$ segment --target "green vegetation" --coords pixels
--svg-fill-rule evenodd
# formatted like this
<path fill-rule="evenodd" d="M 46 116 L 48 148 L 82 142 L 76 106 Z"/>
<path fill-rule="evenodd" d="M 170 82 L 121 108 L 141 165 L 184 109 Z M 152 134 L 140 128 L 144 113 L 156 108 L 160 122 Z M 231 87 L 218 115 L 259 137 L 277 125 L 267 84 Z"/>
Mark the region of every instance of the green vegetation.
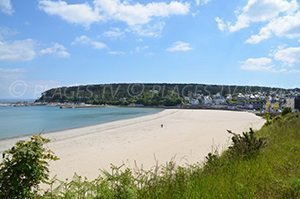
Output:
<path fill-rule="evenodd" d="M 188 97 L 194 94 L 213 95 L 220 93 L 223 97 L 227 94 L 263 92 L 270 93 L 273 91 L 280 92 L 286 91 L 285 89 L 265 87 L 261 87 L 253 86 L 255 87 L 239 86 L 213 85 L 196 84 L 101 84 L 97 85 L 92 85 L 54 88 L 44 92 L 37 102 L 68 102 L 77 103 L 82 102 L 90 104 L 99 104 L 122 105 L 128 105 L 133 103 L 146 105 L 147 106 L 156 106 L 160 105 L 169 106 L 174 106 L 180 104 L 184 104 L 184 97 Z M 238 102 L 240 103 L 244 103 L 248 101 Z M 233 105 L 236 101 L 232 101 Z M 253 103 L 257 101 L 254 100 Z"/>
<path fill-rule="evenodd" d="M 263 138 L 256 138 L 255 133 L 251 127 L 249 132 L 243 132 L 243 134 L 242 135 L 233 133 L 232 131 L 228 130 L 229 133 L 233 135 L 232 140 L 232 144 L 227 151 L 234 159 L 238 157 L 246 158 L 250 157 L 251 158 L 259 153 L 261 148 L 266 144 L 265 139 Z"/>
<path fill-rule="evenodd" d="M 232 143 L 228 150 L 224 152 L 220 155 L 216 152 L 208 154 L 206 161 L 202 164 L 199 163 L 183 167 L 177 166 L 172 162 L 162 167 L 157 167 L 150 171 L 138 170 L 132 170 L 127 168 L 112 166 L 112 172 L 103 171 L 97 179 L 90 181 L 76 175 L 70 182 L 61 182 L 58 187 L 49 191 L 38 197 L 41 198 L 87 198 L 116 198 L 120 199 L 124 198 L 161 198 L 165 199 L 200 198 L 300 198 L 300 116 L 295 113 L 290 113 L 283 116 L 277 116 L 267 125 L 257 132 L 251 130 L 240 135 L 233 133 Z"/>
<path fill-rule="evenodd" d="M 292 112 L 292 109 L 289 107 L 285 107 L 282 111 L 281 115 L 284 116 Z"/>
<path fill-rule="evenodd" d="M 0 198 L 19 199 L 27 198 L 31 198 L 34 196 L 38 189 L 39 184 L 43 182 L 47 182 L 48 178 L 48 161 L 59 159 L 50 151 L 42 146 L 46 143 L 50 141 L 40 136 L 32 136 L 31 141 L 20 141 L 16 143 L 16 145 L 2 154 L 3 160 L 0 165 Z"/>

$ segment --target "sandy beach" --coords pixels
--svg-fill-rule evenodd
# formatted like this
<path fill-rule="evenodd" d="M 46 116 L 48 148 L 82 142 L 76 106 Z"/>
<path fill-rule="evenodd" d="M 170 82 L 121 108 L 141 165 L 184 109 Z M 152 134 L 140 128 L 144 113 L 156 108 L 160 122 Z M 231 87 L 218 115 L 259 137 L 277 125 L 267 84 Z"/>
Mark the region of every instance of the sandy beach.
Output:
<path fill-rule="evenodd" d="M 260 129 L 264 122 L 262 118 L 258 117 L 251 113 L 243 112 L 222 111 L 212 110 L 165 110 L 159 113 L 132 119 L 124 120 L 98 125 L 46 134 L 43 135 L 49 138 L 53 141 L 47 146 L 61 159 L 50 164 L 50 173 L 51 177 L 55 175 L 60 179 L 71 178 L 75 172 L 80 175 L 93 179 L 99 175 L 100 169 L 110 169 L 111 163 L 118 166 L 124 164 L 130 167 L 135 167 L 135 164 L 140 168 L 148 169 L 155 166 L 156 162 L 163 164 L 173 159 L 180 165 L 188 163 L 202 162 L 207 154 L 216 148 L 220 151 L 226 149 L 230 142 L 230 134 L 225 130 L 229 129 L 236 133 L 240 133 L 247 130 L 251 127 L 255 129 Z M 0 141 L 0 151 L 10 148 L 19 138 Z"/>

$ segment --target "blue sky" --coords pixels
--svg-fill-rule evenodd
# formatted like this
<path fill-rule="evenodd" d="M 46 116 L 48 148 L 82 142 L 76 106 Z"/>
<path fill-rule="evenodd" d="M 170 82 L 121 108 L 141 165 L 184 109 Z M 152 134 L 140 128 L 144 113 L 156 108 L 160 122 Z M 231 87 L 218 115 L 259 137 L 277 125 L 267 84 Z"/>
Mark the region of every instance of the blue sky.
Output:
<path fill-rule="evenodd" d="M 12 0 L 0 0 L 0 98 L 35 98 L 43 91 L 52 87 L 85 84 L 129 82 L 186 83 L 194 83 L 273 86 L 288 88 L 300 87 L 300 2 L 296 0 L 232 0 L 228 1 L 214 0 L 179 0 L 71 0 L 28 0 L 24 1 Z"/>

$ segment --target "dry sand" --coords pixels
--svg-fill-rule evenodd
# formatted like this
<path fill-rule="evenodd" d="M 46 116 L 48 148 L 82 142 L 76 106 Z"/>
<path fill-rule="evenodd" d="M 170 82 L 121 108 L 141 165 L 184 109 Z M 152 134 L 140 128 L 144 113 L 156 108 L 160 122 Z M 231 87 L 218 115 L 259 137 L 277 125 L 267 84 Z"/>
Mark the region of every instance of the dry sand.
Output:
<path fill-rule="evenodd" d="M 264 122 L 262 118 L 258 117 L 253 114 L 245 112 L 217 111 L 218 110 L 165 110 L 159 113 L 142 117 L 86 127 L 62 131 L 43 135 L 49 137 L 52 141 L 48 146 L 61 160 L 50 163 L 50 172 L 51 176 L 57 175 L 57 179 L 71 178 L 75 172 L 80 175 L 93 179 L 99 175 L 99 169 L 110 169 L 111 163 L 118 166 L 124 163 L 130 167 L 135 167 L 135 160 L 139 168 L 149 169 L 155 165 L 157 160 L 159 164 L 163 164 L 175 158 L 176 163 L 182 165 L 188 163 L 202 162 L 207 154 L 216 148 L 220 151 L 224 150 L 230 143 L 230 134 L 225 130 L 229 129 L 235 132 L 240 133 L 247 130 L 251 127 L 255 129 L 260 129 Z M 5 149 L 13 145 L 18 139 L 0 140 L 0 152 Z"/>

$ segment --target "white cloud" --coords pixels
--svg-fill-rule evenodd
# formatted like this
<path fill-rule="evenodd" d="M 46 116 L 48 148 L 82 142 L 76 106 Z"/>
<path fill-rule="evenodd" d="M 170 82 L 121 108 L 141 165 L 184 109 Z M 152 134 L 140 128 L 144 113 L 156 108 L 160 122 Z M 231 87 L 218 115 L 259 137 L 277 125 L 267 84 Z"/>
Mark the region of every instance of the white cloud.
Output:
<path fill-rule="evenodd" d="M 236 11 L 236 13 L 240 13 L 237 16 L 237 20 L 233 24 L 229 22 L 226 23 L 226 28 L 231 32 L 235 32 L 244 28 L 245 28 L 249 27 L 251 23 L 266 22 L 267 22 L 273 19 L 282 15 L 283 14 L 289 14 L 294 12 L 298 9 L 298 5 L 296 0 L 290 0 L 292 1 L 284 0 L 248 0 L 247 4 L 240 10 L 242 11 Z"/>
<path fill-rule="evenodd" d="M 280 48 L 274 52 L 273 56 L 275 60 L 280 61 L 285 64 L 290 66 L 294 66 L 295 64 L 300 63 L 300 47 L 290 47 L 286 48 Z"/>
<path fill-rule="evenodd" d="M 251 35 L 251 37 L 246 40 L 246 43 L 253 44 L 255 44 L 260 43 L 260 42 L 269 38 L 272 36 L 272 32 L 270 31 L 268 27 L 264 27 L 260 30 L 259 34 L 255 35 Z"/>
<path fill-rule="evenodd" d="M 153 2 L 145 4 L 137 3 L 132 3 L 127 1 L 113 0 L 93 0 L 93 6 L 86 3 L 84 4 L 69 4 L 64 1 L 40 0 L 39 3 L 39 8 L 50 15 L 56 15 L 60 17 L 64 20 L 70 23 L 79 24 L 88 27 L 93 23 L 111 20 L 124 22 L 130 27 L 131 31 L 141 36 L 150 37 L 158 37 L 161 33 L 165 23 L 161 22 L 152 22 L 157 18 L 162 18 L 174 15 L 184 15 L 188 14 L 190 8 L 190 4 L 176 1 L 172 1 L 168 3 L 162 2 Z M 111 30 L 104 33 L 105 36 L 113 38 L 122 36 L 122 32 L 115 30 Z"/>
<path fill-rule="evenodd" d="M 253 35 L 245 42 L 252 44 L 256 44 L 266 39 L 269 39 L 273 34 L 279 37 L 296 38 L 300 38 L 300 11 L 296 12 L 296 13 L 276 18 L 269 23 L 267 25 L 260 29 L 259 33 L 255 35 Z"/>
<path fill-rule="evenodd" d="M 125 55 L 125 52 L 121 51 L 109 51 L 109 54 L 114 55 Z"/>
<path fill-rule="evenodd" d="M 196 4 L 197 6 L 202 5 L 206 5 L 212 0 L 196 0 Z"/>
<path fill-rule="evenodd" d="M 211 0 L 195 0 L 195 2 L 197 6 L 204 5 L 208 4 Z"/>
<path fill-rule="evenodd" d="M 130 26 L 145 24 L 149 23 L 154 17 L 167 17 L 173 15 L 186 15 L 189 11 L 190 5 L 187 3 L 183 3 L 176 1 L 171 1 L 170 3 L 160 2 L 152 2 L 147 4 L 133 3 L 129 3 L 128 1 L 112 0 L 95 0 L 94 2 L 96 7 L 100 13 L 103 13 L 104 17 L 108 19 L 111 19 L 125 22 Z"/>
<path fill-rule="evenodd" d="M 203 4 L 207 4 L 212 0 L 203 0 L 203 2 L 202 0 Z"/>
<path fill-rule="evenodd" d="M 166 49 L 166 50 L 170 52 L 181 52 L 179 51 L 183 52 L 192 50 L 192 48 L 189 43 L 184 42 L 180 41 L 177 41 L 175 42 L 171 45 L 172 46 Z"/>
<path fill-rule="evenodd" d="M 29 39 L 22 40 L 8 41 L 2 40 L 1 42 L 1 36 L 0 38 L 0 60 L 7 61 L 30 61 L 34 59 L 39 55 L 52 55 L 50 54 L 57 56 L 61 58 L 66 58 L 70 56 L 70 55 L 67 50 L 63 45 L 54 42 L 52 46 L 47 48 L 41 49 L 40 48 L 36 41 Z"/>
<path fill-rule="evenodd" d="M 119 38 L 123 37 L 125 33 L 118 28 L 112 28 L 109 30 L 104 32 L 103 35 L 106 37 L 115 39 L 113 38 Z"/>
<path fill-rule="evenodd" d="M 145 45 L 143 46 L 137 46 L 135 49 L 136 52 L 139 53 L 148 49 L 149 49 L 149 46 Z"/>
<path fill-rule="evenodd" d="M 0 11 L 5 14 L 10 15 L 12 15 L 14 11 L 10 0 L 0 0 Z"/>
<path fill-rule="evenodd" d="M 163 22 L 159 22 L 152 24 L 140 25 L 136 25 L 131 27 L 132 32 L 133 32 L 138 35 L 142 37 L 159 37 L 161 34 L 165 25 L 165 23 Z"/>
<path fill-rule="evenodd" d="M 241 62 L 241 69 L 251 71 L 257 71 L 274 72 L 295 73 L 299 73 L 300 69 L 298 65 L 296 65 L 300 63 L 300 47 L 284 47 L 280 46 L 275 50 L 273 52 L 269 53 L 269 57 L 254 58 L 250 58 L 246 60 Z"/>
<path fill-rule="evenodd" d="M 41 0 L 40 0 L 39 3 L 39 8 L 45 12 L 50 15 L 56 15 L 60 17 L 64 20 L 70 23 L 78 24 L 86 26 L 88 26 L 93 23 L 101 21 L 103 19 L 99 14 L 96 9 L 93 9 L 90 5 L 86 3 L 80 4 L 69 4 L 64 1 Z"/>
<path fill-rule="evenodd" d="M 34 41 L 30 39 L 25 39 L 27 40 L 17 40 L 12 42 L 6 41 L 0 41 L 0 60 L 13 61 L 28 61 L 34 59 L 36 56 L 35 47 L 35 43 Z"/>
<path fill-rule="evenodd" d="M 272 59 L 266 57 L 263 57 L 259 58 L 250 58 L 242 62 L 241 63 L 241 69 L 249 71 L 267 71 L 269 72 L 273 70 L 273 66 L 271 65 L 272 63 Z"/>
<path fill-rule="evenodd" d="M 216 16 L 215 20 L 217 24 L 218 29 L 221 31 L 225 31 L 227 27 L 227 26 L 223 20 L 221 18 L 217 17 Z"/>
<path fill-rule="evenodd" d="M 69 4 L 64 1 L 40 0 L 39 3 L 39 8 L 45 12 L 50 15 L 56 15 L 60 17 L 64 20 L 68 22 L 88 26 L 93 23 L 103 21 L 111 20 L 124 22 L 135 29 L 139 29 L 140 26 L 148 24 L 156 18 L 161 18 L 168 17 L 174 15 L 185 15 L 189 13 L 190 7 L 190 3 L 184 3 L 177 1 L 172 1 L 168 3 L 162 2 L 152 2 L 145 4 L 138 3 L 134 3 L 130 1 L 110 0 L 93 0 L 93 6 L 86 3 L 84 4 Z M 148 33 L 143 35 L 149 35 Z"/>
<path fill-rule="evenodd" d="M 78 44 L 83 44 L 91 46 L 96 49 L 103 49 L 107 48 L 106 44 L 103 43 L 99 41 L 94 40 L 84 35 L 78 37 L 76 37 L 74 41 L 72 43 L 73 45 Z"/>
<path fill-rule="evenodd" d="M 53 55 L 57 56 L 61 58 L 65 58 L 70 57 L 70 55 L 67 51 L 67 50 L 63 45 L 56 43 L 54 43 L 51 47 L 43 49 L 40 51 L 41 55 Z"/>

